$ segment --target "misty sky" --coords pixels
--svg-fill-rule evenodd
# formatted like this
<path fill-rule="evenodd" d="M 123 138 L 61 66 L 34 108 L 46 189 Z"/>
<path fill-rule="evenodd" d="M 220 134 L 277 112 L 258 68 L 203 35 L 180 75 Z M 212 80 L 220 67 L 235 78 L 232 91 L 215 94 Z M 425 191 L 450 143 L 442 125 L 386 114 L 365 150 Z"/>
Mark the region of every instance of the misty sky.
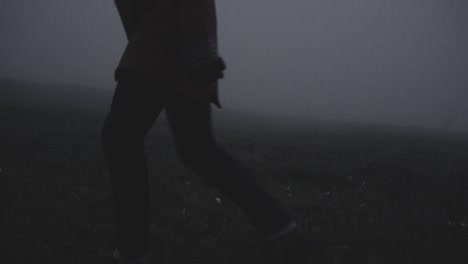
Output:
<path fill-rule="evenodd" d="M 225 0 L 217 1 L 221 52 L 228 65 L 225 80 L 221 81 L 220 96 L 223 107 L 278 115 L 305 116 L 313 118 L 366 121 L 427 127 L 468 130 L 468 49 L 468 1 L 464 0 Z M 125 36 L 113 1 L 79 0 L 1 0 L 0 5 L 0 79 L 4 77 L 60 83 L 82 84 L 102 89 L 114 89 L 113 73 L 125 46 Z"/>

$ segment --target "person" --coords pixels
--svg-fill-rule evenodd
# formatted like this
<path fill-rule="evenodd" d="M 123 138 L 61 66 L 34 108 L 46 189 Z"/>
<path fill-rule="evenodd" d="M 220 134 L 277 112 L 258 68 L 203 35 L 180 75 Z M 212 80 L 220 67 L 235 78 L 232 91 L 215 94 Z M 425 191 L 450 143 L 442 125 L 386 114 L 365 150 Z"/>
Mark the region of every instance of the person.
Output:
<path fill-rule="evenodd" d="M 115 246 L 112 257 L 117 263 L 150 263 L 149 194 L 147 162 L 145 154 L 144 138 L 164 108 L 180 161 L 238 205 L 246 215 L 253 226 L 263 237 L 266 245 L 271 245 L 271 252 L 264 259 L 270 263 L 283 259 L 281 263 L 289 263 L 296 258 L 298 262 L 310 256 L 312 242 L 296 224 L 289 213 L 257 182 L 241 164 L 215 142 L 211 121 L 211 103 L 221 108 L 218 93 L 218 81 L 223 77 L 226 66 L 218 51 L 215 0 L 115 0 L 128 42 L 115 73 L 116 86 L 109 111 L 102 126 L 102 146 L 111 182 L 115 227 Z M 284 253 L 280 256 L 274 245 L 289 237 L 289 256 Z M 280 249 L 287 249 L 283 241 Z"/>

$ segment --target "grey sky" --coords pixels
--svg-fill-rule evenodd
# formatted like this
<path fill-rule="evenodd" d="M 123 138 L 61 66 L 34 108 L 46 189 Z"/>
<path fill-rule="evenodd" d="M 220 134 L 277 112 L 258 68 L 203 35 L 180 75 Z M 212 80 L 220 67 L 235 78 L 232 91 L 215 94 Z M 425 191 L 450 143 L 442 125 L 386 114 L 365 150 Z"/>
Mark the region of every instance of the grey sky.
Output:
<path fill-rule="evenodd" d="M 468 67 L 468 1 L 464 0 L 272 0 L 217 1 L 221 52 L 228 65 L 226 79 L 221 82 L 220 94 L 223 107 L 236 108 L 265 113 L 309 116 L 313 118 L 355 120 L 430 127 L 468 130 Z M 79 0 L 2 0 L 0 4 L 0 32 L 2 39 L 0 46 L 0 76 L 51 82 L 83 84 L 105 89 L 114 89 L 113 71 L 125 46 L 125 37 L 113 1 Z"/>

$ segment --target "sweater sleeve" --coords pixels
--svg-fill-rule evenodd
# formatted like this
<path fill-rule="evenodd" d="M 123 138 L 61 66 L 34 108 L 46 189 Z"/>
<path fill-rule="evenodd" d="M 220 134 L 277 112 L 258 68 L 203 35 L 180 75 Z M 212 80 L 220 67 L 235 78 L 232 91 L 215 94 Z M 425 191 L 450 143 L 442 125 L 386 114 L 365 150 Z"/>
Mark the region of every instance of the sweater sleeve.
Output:
<path fill-rule="evenodd" d="M 214 0 L 179 0 L 178 4 L 180 32 L 182 54 L 182 62 L 187 73 L 190 78 L 209 80 L 216 80 L 223 77 L 223 72 L 226 67 L 224 62 L 218 52 L 217 25 L 216 9 Z"/>

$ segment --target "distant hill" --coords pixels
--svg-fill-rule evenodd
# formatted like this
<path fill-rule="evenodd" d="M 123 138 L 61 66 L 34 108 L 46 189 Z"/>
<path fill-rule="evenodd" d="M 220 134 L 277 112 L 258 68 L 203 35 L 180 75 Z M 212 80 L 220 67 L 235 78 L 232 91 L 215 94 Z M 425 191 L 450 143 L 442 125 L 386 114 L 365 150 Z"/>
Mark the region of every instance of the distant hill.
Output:
<path fill-rule="evenodd" d="M 51 84 L 27 81 L 11 79 L 0 79 L 0 102 L 3 106 L 26 107 L 57 108 L 75 109 L 95 111 L 104 111 L 108 110 L 113 91 L 84 86 L 70 85 L 63 85 Z"/>
<path fill-rule="evenodd" d="M 219 110 L 213 110 L 213 124 L 214 128 L 221 131 L 226 130 L 233 131 L 247 131 L 265 136 L 275 136 L 284 133 L 293 133 L 307 137 L 313 134 L 348 136 L 359 135 L 390 134 L 400 135 L 407 134 L 427 135 L 432 134 L 455 134 L 466 139 L 466 133 L 451 132 L 383 124 L 372 124 L 356 122 L 327 120 L 299 117 L 285 117 L 247 112 L 241 110 L 231 109 L 224 107 Z M 61 85 L 11 79 L 0 79 L 0 108 L 10 107 L 17 108 L 64 110 L 85 111 L 103 115 L 109 110 L 114 90 L 86 86 L 72 85 Z M 158 122 L 166 122 L 164 114 L 161 114 Z"/>

